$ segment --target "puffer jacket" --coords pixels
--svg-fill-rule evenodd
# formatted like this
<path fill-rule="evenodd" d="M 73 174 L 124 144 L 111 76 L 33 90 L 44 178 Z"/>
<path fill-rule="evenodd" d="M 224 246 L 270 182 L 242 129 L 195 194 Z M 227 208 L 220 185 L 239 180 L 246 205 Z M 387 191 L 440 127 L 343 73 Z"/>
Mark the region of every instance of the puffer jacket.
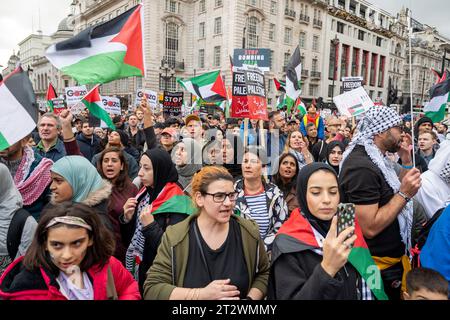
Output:
<path fill-rule="evenodd" d="M 23 256 L 13 262 L 6 270 L 0 279 L 0 299 L 7 300 L 68 300 L 59 290 L 59 285 L 56 280 L 57 275 L 55 275 L 43 268 L 36 269 L 32 271 L 25 269 L 23 265 Z M 101 268 L 98 266 L 91 267 L 87 272 L 92 284 L 94 293 L 94 300 L 107 300 L 107 290 L 108 268 L 110 268 L 119 300 L 140 300 L 141 297 L 139 292 L 137 283 L 130 274 L 116 258 L 111 257 L 107 264 Z"/>
<path fill-rule="evenodd" d="M 267 251 L 271 251 L 272 244 L 275 238 L 276 233 L 288 216 L 288 208 L 282 192 L 274 183 L 266 183 L 263 181 L 264 190 L 265 190 L 270 223 L 266 236 L 263 240 Z M 235 212 L 239 215 L 246 219 L 251 219 L 250 209 L 246 201 L 244 193 L 244 180 L 242 179 L 235 182 L 235 191 L 238 192 L 238 197 L 235 206 Z"/>

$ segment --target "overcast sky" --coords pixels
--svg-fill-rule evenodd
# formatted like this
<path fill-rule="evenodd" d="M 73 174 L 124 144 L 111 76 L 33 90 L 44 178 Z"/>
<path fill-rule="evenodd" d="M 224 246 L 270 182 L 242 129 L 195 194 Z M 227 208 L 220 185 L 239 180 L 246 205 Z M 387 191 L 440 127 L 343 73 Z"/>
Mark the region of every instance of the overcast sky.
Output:
<path fill-rule="evenodd" d="M 0 50 L 0 65 L 6 67 L 7 61 L 15 48 L 17 54 L 17 44 L 33 32 L 36 32 L 40 27 L 44 34 L 50 35 L 56 31 L 59 22 L 69 13 L 71 0 L 17 0 L 13 1 L 7 0 L 0 0 L 1 7 L 0 14 Z M 401 9 L 402 5 L 411 8 L 414 18 L 423 23 L 435 26 L 446 37 L 450 38 L 450 23 L 448 23 L 450 8 L 450 0 L 368 0 L 370 2 L 394 15 Z"/>

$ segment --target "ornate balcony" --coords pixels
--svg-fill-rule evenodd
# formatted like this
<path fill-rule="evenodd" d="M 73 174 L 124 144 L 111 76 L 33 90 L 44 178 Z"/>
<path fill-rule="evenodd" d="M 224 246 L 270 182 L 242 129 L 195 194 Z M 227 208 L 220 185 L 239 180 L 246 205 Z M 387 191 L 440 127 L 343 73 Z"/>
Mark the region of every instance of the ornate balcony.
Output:
<path fill-rule="evenodd" d="M 295 20 L 296 14 L 297 13 L 293 10 L 288 8 L 285 8 L 285 17 L 290 19 Z"/>
<path fill-rule="evenodd" d="M 299 21 L 300 23 L 309 24 L 310 20 L 310 17 L 306 15 L 302 14 L 300 14 L 299 17 Z"/>

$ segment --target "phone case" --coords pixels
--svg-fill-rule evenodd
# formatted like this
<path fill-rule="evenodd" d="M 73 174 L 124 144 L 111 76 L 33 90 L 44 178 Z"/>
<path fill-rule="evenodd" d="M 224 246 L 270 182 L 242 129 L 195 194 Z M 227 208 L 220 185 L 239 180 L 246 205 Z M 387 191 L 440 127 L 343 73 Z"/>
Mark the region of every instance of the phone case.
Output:
<path fill-rule="evenodd" d="M 352 203 L 342 203 L 338 205 L 338 214 L 337 231 L 337 235 L 339 235 L 342 231 L 351 226 L 354 226 L 355 212 L 355 205 Z M 352 233 L 346 238 L 350 238 L 353 234 L 353 231 Z"/>

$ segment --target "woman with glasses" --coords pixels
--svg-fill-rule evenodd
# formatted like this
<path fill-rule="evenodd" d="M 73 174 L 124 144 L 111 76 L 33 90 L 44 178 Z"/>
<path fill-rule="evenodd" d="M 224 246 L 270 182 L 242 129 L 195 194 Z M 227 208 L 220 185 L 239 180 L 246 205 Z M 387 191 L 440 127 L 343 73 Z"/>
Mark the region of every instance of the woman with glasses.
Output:
<path fill-rule="evenodd" d="M 225 168 L 216 166 L 208 166 L 195 174 L 192 183 L 192 196 L 194 204 L 198 212 L 176 225 L 168 227 L 162 238 L 158 253 L 148 273 L 144 286 L 144 299 L 175 300 L 210 300 L 229 299 L 234 300 L 243 299 L 260 300 L 266 295 L 269 268 L 267 255 L 264 249 L 264 245 L 259 235 L 259 228 L 254 221 L 244 219 L 233 214 L 234 204 L 238 196 L 233 187 L 233 177 Z"/>
<path fill-rule="evenodd" d="M 263 177 L 263 172 L 268 162 L 267 156 L 263 148 L 257 147 L 250 147 L 245 150 L 242 163 L 242 174 L 243 178 L 237 181 L 235 185 L 235 191 L 239 193 L 235 207 L 238 214 L 247 219 L 251 219 L 256 221 L 259 227 L 261 237 L 265 244 L 267 251 L 271 251 L 271 246 L 277 231 L 288 216 L 288 210 L 286 202 L 281 191 L 275 184 L 266 182 Z"/>

